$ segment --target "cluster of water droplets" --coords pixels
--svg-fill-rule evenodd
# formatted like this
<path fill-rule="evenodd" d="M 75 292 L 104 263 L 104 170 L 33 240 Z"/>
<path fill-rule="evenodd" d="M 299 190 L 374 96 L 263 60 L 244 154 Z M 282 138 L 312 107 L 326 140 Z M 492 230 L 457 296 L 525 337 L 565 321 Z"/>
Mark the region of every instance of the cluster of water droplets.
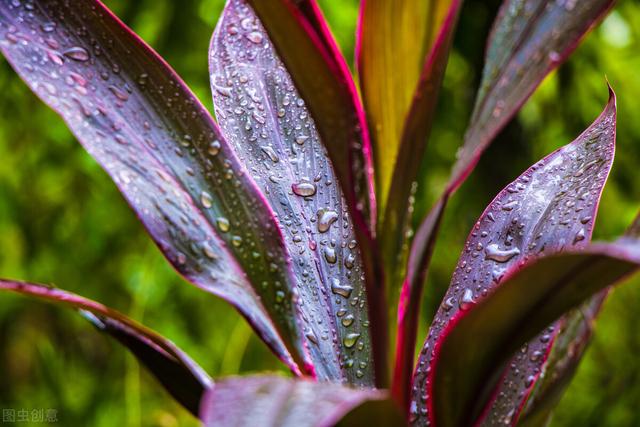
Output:
<path fill-rule="evenodd" d="M 57 2 L 38 4 L 30 0 L 11 0 L 0 5 L 0 47 L 17 71 L 43 100 L 62 115 L 80 141 L 113 178 L 163 251 L 175 266 L 194 283 L 229 300 L 240 308 L 273 347 L 285 358 L 282 344 L 262 309 L 262 302 L 276 322 L 296 335 L 294 321 L 296 291 L 288 274 L 287 256 L 277 227 L 258 191 L 246 176 L 243 168 L 221 137 L 210 116 L 178 78 L 172 75 L 146 48 L 136 41 L 103 9 L 92 4 Z"/>
<path fill-rule="evenodd" d="M 612 110 L 608 109 L 606 114 L 597 121 L 575 141 L 537 163 L 501 192 L 482 215 L 469 236 L 452 278 L 451 284 L 433 321 L 415 373 L 410 416 L 412 423 L 419 424 L 427 421 L 426 391 L 429 384 L 434 345 L 453 316 L 468 309 L 488 294 L 491 289 L 499 285 L 507 270 L 531 258 L 569 248 L 578 248 L 585 244 L 590 237 L 599 198 L 611 166 L 613 153 L 614 129 Z M 510 368 L 503 379 L 489 415 L 485 421 L 487 425 L 510 423 L 511 417 L 537 378 L 554 335 L 553 327 L 523 347 L 510 363 Z"/>
<path fill-rule="evenodd" d="M 228 3 L 214 35 L 210 60 L 212 88 L 218 121 L 255 181 L 261 186 L 278 219 L 289 248 L 298 282 L 299 304 L 307 341 L 319 377 L 370 385 L 373 377 L 370 356 L 370 335 L 362 265 L 351 219 L 332 166 L 307 108 L 253 10 L 242 1 L 235 0 Z"/>

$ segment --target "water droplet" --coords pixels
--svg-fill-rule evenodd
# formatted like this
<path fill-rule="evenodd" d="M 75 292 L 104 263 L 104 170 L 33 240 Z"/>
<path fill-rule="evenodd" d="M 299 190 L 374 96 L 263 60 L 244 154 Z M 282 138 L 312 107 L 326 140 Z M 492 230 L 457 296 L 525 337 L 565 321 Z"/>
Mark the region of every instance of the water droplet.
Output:
<path fill-rule="evenodd" d="M 337 260 L 336 253 L 334 249 L 330 247 L 326 246 L 324 250 L 324 255 L 327 262 L 331 264 L 335 264 Z"/>
<path fill-rule="evenodd" d="M 263 36 L 260 32 L 256 31 L 252 31 L 246 35 L 246 38 L 253 43 L 258 44 L 260 44 L 263 40 Z"/>
<path fill-rule="evenodd" d="M 144 86 L 147 84 L 148 79 L 149 75 L 146 73 L 141 73 L 138 77 L 138 79 L 137 80 L 139 85 Z"/>
<path fill-rule="evenodd" d="M 351 253 L 350 253 L 345 257 L 344 262 L 345 266 L 347 269 L 351 269 L 354 267 L 355 261 L 355 256 Z"/>
<path fill-rule="evenodd" d="M 271 146 L 261 146 L 262 151 L 269 157 L 272 162 L 277 163 L 279 160 L 279 158 L 274 150 Z"/>
<path fill-rule="evenodd" d="M 349 333 L 344 337 L 343 342 L 346 348 L 352 348 L 358 341 L 360 337 L 360 333 Z"/>
<path fill-rule="evenodd" d="M 341 321 L 341 322 L 344 327 L 348 327 L 352 325 L 354 321 L 354 316 L 350 314 L 348 315 L 343 317 Z"/>
<path fill-rule="evenodd" d="M 76 61 L 83 62 L 88 61 L 90 56 L 88 51 L 84 48 L 79 46 L 75 46 L 77 47 L 72 47 L 64 51 L 63 54 L 67 57 Z"/>
<path fill-rule="evenodd" d="M 232 237 L 231 242 L 234 247 L 240 247 L 242 244 L 242 237 L 236 235 Z"/>
<path fill-rule="evenodd" d="M 455 305 L 455 301 L 453 297 L 450 297 L 446 299 L 444 303 L 444 310 L 446 311 L 450 311 Z"/>
<path fill-rule="evenodd" d="M 527 378 L 525 382 L 525 387 L 528 388 L 532 386 L 536 379 L 537 378 L 533 375 L 532 375 L 528 377 Z"/>
<path fill-rule="evenodd" d="M 301 182 L 292 184 L 292 191 L 297 195 L 302 197 L 306 197 L 313 196 L 316 192 L 316 185 L 312 183 L 308 182 Z"/>
<path fill-rule="evenodd" d="M 309 330 L 305 335 L 309 341 L 310 341 L 316 345 L 318 345 L 318 340 L 316 336 L 313 331 Z"/>
<path fill-rule="evenodd" d="M 579 242 L 584 240 L 586 235 L 584 228 L 581 228 L 576 234 L 574 238 L 573 243 L 574 245 Z"/>
<path fill-rule="evenodd" d="M 348 284 L 342 284 L 339 279 L 335 278 L 331 279 L 332 284 L 331 289 L 333 293 L 341 296 L 345 298 L 349 298 L 353 290 L 352 286 Z"/>
<path fill-rule="evenodd" d="M 333 210 L 325 208 L 321 208 L 323 209 L 318 210 L 317 214 L 318 218 L 317 227 L 319 232 L 323 233 L 327 232 L 330 228 L 331 224 L 333 224 L 338 218 L 338 213 Z"/>
<path fill-rule="evenodd" d="M 220 152 L 221 146 L 220 142 L 216 140 L 215 140 L 211 142 L 208 147 L 208 152 L 211 156 L 215 156 Z"/>
<path fill-rule="evenodd" d="M 56 28 L 57 24 L 54 22 L 47 22 L 40 25 L 43 32 L 48 33 L 53 32 Z"/>
<path fill-rule="evenodd" d="M 285 294 L 283 291 L 279 290 L 275 292 L 275 299 L 277 303 L 281 303 L 284 300 Z"/>
<path fill-rule="evenodd" d="M 592 218 L 591 216 L 585 216 L 584 218 L 583 216 L 580 220 L 581 223 L 584 224 L 588 223 Z"/>
<path fill-rule="evenodd" d="M 206 256 L 210 259 L 214 260 L 218 258 L 217 257 L 214 251 L 208 243 L 204 243 L 202 248 L 205 255 Z"/>
<path fill-rule="evenodd" d="M 460 299 L 459 304 L 461 310 L 466 310 L 468 309 L 474 304 L 473 293 L 471 289 L 467 288 L 468 289 L 465 289 Z"/>
<path fill-rule="evenodd" d="M 107 88 L 113 93 L 113 95 L 117 98 L 122 101 L 127 101 L 129 97 L 129 95 L 127 92 L 123 91 L 116 87 L 112 85 Z"/>
<path fill-rule="evenodd" d="M 230 224 L 228 219 L 223 217 L 219 217 L 218 219 L 217 217 L 216 223 L 221 232 L 228 232 L 230 228 Z"/>
<path fill-rule="evenodd" d="M 543 353 L 541 351 L 537 350 L 531 354 L 530 359 L 531 362 L 537 362 L 543 355 Z"/>
<path fill-rule="evenodd" d="M 201 192 L 200 200 L 203 206 L 203 207 L 208 209 L 212 207 L 212 204 L 213 200 L 211 194 L 205 191 Z"/>
<path fill-rule="evenodd" d="M 518 204 L 518 202 L 517 200 L 513 200 L 502 205 L 502 209 L 506 211 L 510 211 L 514 209 Z"/>
<path fill-rule="evenodd" d="M 485 248 L 485 259 L 487 259 L 502 263 L 506 262 L 515 256 L 520 254 L 520 250 L 518 248 L 514 248 L 503 250 L 499 249 L 499 245 L 492 243 Z"/>
<path fill-rule="evenodd" d="M 300 135 L 295 138 L 295 142 L 299 145 L 303 145 L 305 142 L 309 137 L 306 135 Z"/>
<path fill-rule="evenodd" d="M 186 257 L 184 253 L 178 252 L 177 257 L 177 263 L 180 265 L 184 265 L 186 262 Z"/>

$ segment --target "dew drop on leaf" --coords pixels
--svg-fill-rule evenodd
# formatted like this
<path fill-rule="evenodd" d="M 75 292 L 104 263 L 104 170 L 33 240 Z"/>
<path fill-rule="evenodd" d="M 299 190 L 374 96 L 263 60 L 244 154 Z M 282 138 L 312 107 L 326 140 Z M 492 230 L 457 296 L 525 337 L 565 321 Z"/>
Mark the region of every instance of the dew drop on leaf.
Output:
<path fill-rule="evenodd" d="M 360 333 L 349 333 L 344 337 L 343 342 L 346 348 L 352 348 L 357 342 L 360 337 Z"/>
<path fill-rule="evenodd" d="M 64 51 L 63 55 L 75 61 L 84 62 L 89 60 L 90 56 L 88 52 L 85 48 L 78 46 L 72 47 Z"/>
<path fill-rule="evenodd" d="M 301 182 L 292 184 L 292 191 L 297 195 L 302 197 L 306 197 L 313 196 L 316 192 L 316 185 L 312 183 L 308 182 Z"/>
<path fill-rule="evenodd" d="M 215 156 L 220 152 L 221 146 L 220 142 L 216 140 L 215 140 L 210 143 L 208 148 L 208 152 L 211 156 Z"/>
<path fill-rule="evenodd" d="M 338 213 L 333 210 L 325 208 L 318 210 L 317 214 L 318 218 L 317 227 L 319 232 L 323 233 L 327 232 L 330 228 L 331 224 L 335 222 L 338 218 Z"/>
<path fill-rule="evenodd" d="M 208 209 L 212 207 L 212 202 L 213 202 L 211 194 L 205 191 L 202 191 L 201 194 L 200 199 L 203 207 Z"/>
<path fill-rule="evenodd" d="M 498 244 L 492 243 L 485 248 L 485 259 L 487 259 L 502 263 L 509 261 L 510 259 L 519 254 L 520 254 L 520 250 L 518 248 L 504 249 L 505 250 L 499 249 Z"/>
<path fill-rule="evenodd" d="M 353 290 L 352 286 L 348 284 L 342 284 L 339 279 L 335 278 L 331 279 L 332 284 L 331 288 L 333 293 L 341 296 L 345 298 L 349 298 Z"/>
<path fill-rule="evenodd" d="M 219 217 L 218 219 L 217 217 L 216 223 L 221 232 L 228 232 L 230 228 L 230 224 L 228 219 L 223 217 Z"/>

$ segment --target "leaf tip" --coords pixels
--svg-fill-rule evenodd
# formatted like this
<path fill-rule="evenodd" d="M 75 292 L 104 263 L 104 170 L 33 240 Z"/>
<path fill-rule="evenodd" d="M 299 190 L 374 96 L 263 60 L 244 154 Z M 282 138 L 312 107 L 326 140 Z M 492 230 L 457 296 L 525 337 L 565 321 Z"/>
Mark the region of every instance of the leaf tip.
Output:
<path fill-rule="evenodd" d="M 608 104 L 612 106 L 615 112 L 616 109 L 617 111 L 617 100 L 615 92 L 612 87 L 607 76 L 605 74 L 605 80 L 607 85 L 609 96 Z"/>

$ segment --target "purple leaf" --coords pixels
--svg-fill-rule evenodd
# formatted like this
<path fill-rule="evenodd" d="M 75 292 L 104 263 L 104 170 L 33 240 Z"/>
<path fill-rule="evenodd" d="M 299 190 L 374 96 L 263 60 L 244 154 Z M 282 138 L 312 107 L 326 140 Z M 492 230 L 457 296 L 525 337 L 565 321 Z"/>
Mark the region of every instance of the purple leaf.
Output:
<path fill-rule="evenodd" d="M 488 40 L 483 75 L 469 127 L 452 173 L 448 191 L 452 191 L 460 185 L 472 171 L 484 151 L 496 135 L 517 112 L 544 78 L 566 60 L 589 30 L 602 19 L 614 4 L 614 0 L 535 0 L 531 1 L 507 0 L 503 3 Z"/>
<path fill-rule="evenodd" d="M 352 222 L 337 177 L 308 110 L 252 9 L 241 0 L 232 0 L 227 3 L 212 40 L 210 52 L 210 68 L 212 89 L 217 118 L 222 130 L 264 194 L 279 220 L 285 240 L 294 259 L 293 269 L 299 279 L 298 294 L 307 343 L 318 378 L 372 386 L 374 382 L 374 362 L 371 358 L 371 341 L 362 262 Z"/>
<path fill-rule="evenodd" d="M 514 421 L 519 425 L 538 425 L 545 424 L 572 378 L 585 351 L 593 335 L 595 319 L 611 288 L 607 288 L 597 294 L 588 302 L 566 314 L 560 321 L 556 322 L 557 333 L 552 344 L 541 373 L 526 401 L 524 407 L 518 409 L 522 412 L 519 417 L 514 416 Z"/>
<path fill-rule="evenodd" d="M 100 330 L 110 335 L 130 350 L 137 358 L 158 380 L 172 396 L 193 414 L 197 416 L 200 401 L 206 390 L 212 387 L 213 383 L 207 374 L 192 360 L 171 342 L 120 313 L 101 304 L 62 290 L 41 285 L 12 281 L 0 280 L 0 290 L 12 292 L 41 299 L 51 303 L 68 306 L 77 309 Z"/>
<path fill-rule="evenodd" d="M 526 342 L 530 340 L 566 312 L 576 307 L 594 294 L 636 272 L 640 266 L 640 240 L 626 238 L 610 244 L 593 244 L 580 251 L 573 250 L 540 258 L 534 258 L 532 262 L 512 266 L 506 274 L 502 285 L 493 289 L 488 295 L 477 303 L 472 302 L 466 311 L 461 311 L 451 321 L 437 343 L 426 383 L 428 395 L 434 397 L 428 401 L 431 421 L 435 421 L 439 427 L 472 425 L 489 399 L 509 358 Z"/>
<path fill-rule="evenodd" d="M 314 0 L 299 2 L 288 0 L 247 0 L 263 25 L 315 120 L 317 128 L 330 156 L 348 205 L 356 222 L 367 221 L 371 229 L 375 229 L 375 194 L 373 188 L 373 171 L 370 142 L 363 109 L 349 69 L 336 44 Z"/>
<path fill-rule="evenodd" d="M 247 319 L 273 351 L 294 370 L 305 369 L 306 357 L 294 299 L 296 282 L 285 246 L 274 216 L 259 190 L 221 135 L 211 116 L 168 65 L 98 1 L 72 2 L 51 0 L 35 3 L 0 2 L 0 49 L 19 75 L 41 99 L 61 116 L 81 143 L 114 180 L 156 243 L 175 268 L 192 283 L 231 302 Z"/>
<path fill-rule="evenodd" d="M 268 34 L 271 41 L 310 111 L 321 139 L 326 148 L 343 192 L 351 216 L 363 263 L 369 308 L 376 385 L 383 388 L 387 383 L 387 354 L 388 350 L 387 311 L 383 265 L 372 231 L 376 229 L 376 205 L 370 141 L 363 109 L 350 72 L 314 0 L 300 2 L 289 0 L 248 0 Z"/>
<path fill-rule="evenodd" d="M 411 407 L 416 422 L 434 415 L 425 413 L 434 395 L 429 392 L 431 386 L 428 382 L 436 348 L 449 330 L 452 320 L 462 316 L 469 307 L 499 286 L 505 273 L 523 261 L 570 248 L 574 250 L 583 246 L 590 238 L 599 199 L 613 160 L 615 137 L 615 96 L 611 89 L 609 102 L 595 122 L 573 142 L 551 154 L 533 166 L 498 194 L 479 219 L 468 238 L 447 292 L 432 324 L 414 375 L 414 388 Z M 487 412 L 491 422 L 505 423 L 504 416 L 512 416 L 520 406 L 519 393 L 527 394 L 537 375 L 547 353 L 548 339 L 535 339 L 513 362 L 520 372 L 506 371 L 506 385 L 495 392 L 497 408 Z"/>
<path fill-rule="evenodd" d="M 386 411 L 378 411 L 377 415 L 383 417 L 375 419 L 376 425 L 402 425 L 402 420 L 385 399 L 385 392 L 371 389 L 356 389 L 333 383 L 321 383 L 274 376 L 231 377 L 216 383 L 203 399 L 200 417 L 205 426 L 217 427 L 258 425 L 268 427 L 314 427 L 333 426 L 351 411 L 368 402 L 377 406 L 383 405 Z M 371 420 L 367 413 L 363 413 L 364 418 Z"/>
<path fill-rule="evenodd" d="M 482 81 L 469 127 L 446 189 L 433 207 L 429 217 L 439 211 L 442 216 L 448 199 L 469 175 L 494 137 L 520 108 L 547 74 L 559 66 L 573 51 L 587 32 L 600 20 L 613 5 L 614 0 L 563 0 L 559 1 L 541 0 L 526 1 L 518 0 L 505 0 L 496 19 L 488 42 Z M 434 244 L 438 230 L 430 227 L 440 221 L 425 220 L 416 234 L 423 237 L 412 242 L 411 251 L 417 254 L 429 252 L 428 247 Z M 415 269 L 420 277 L 426 275 L 430 259 L 426 257 Z M 421 256 L 415 255 L 414 260 L 420 260 Z M 404 283 L 412 283 L 411 277 Z M 421 287 L 422 283 L 414 285 Z"/>
<path fill-rule="evenodd" d="M 561 328 L 558 332 L 539 379 L 536 383 L 523 409 L 518 424 L 527 425 L 536 425 L 547 420 L 569 384 L 591 340 L 593 334 L 595 321 L 611 289 L 607 288 L 597 294 L 589 301 L 567 315 L 560 322 Z M 640 214 L 638 214 L 634 222 L 624 235 L 630 238 L 640 238 Z"/>

